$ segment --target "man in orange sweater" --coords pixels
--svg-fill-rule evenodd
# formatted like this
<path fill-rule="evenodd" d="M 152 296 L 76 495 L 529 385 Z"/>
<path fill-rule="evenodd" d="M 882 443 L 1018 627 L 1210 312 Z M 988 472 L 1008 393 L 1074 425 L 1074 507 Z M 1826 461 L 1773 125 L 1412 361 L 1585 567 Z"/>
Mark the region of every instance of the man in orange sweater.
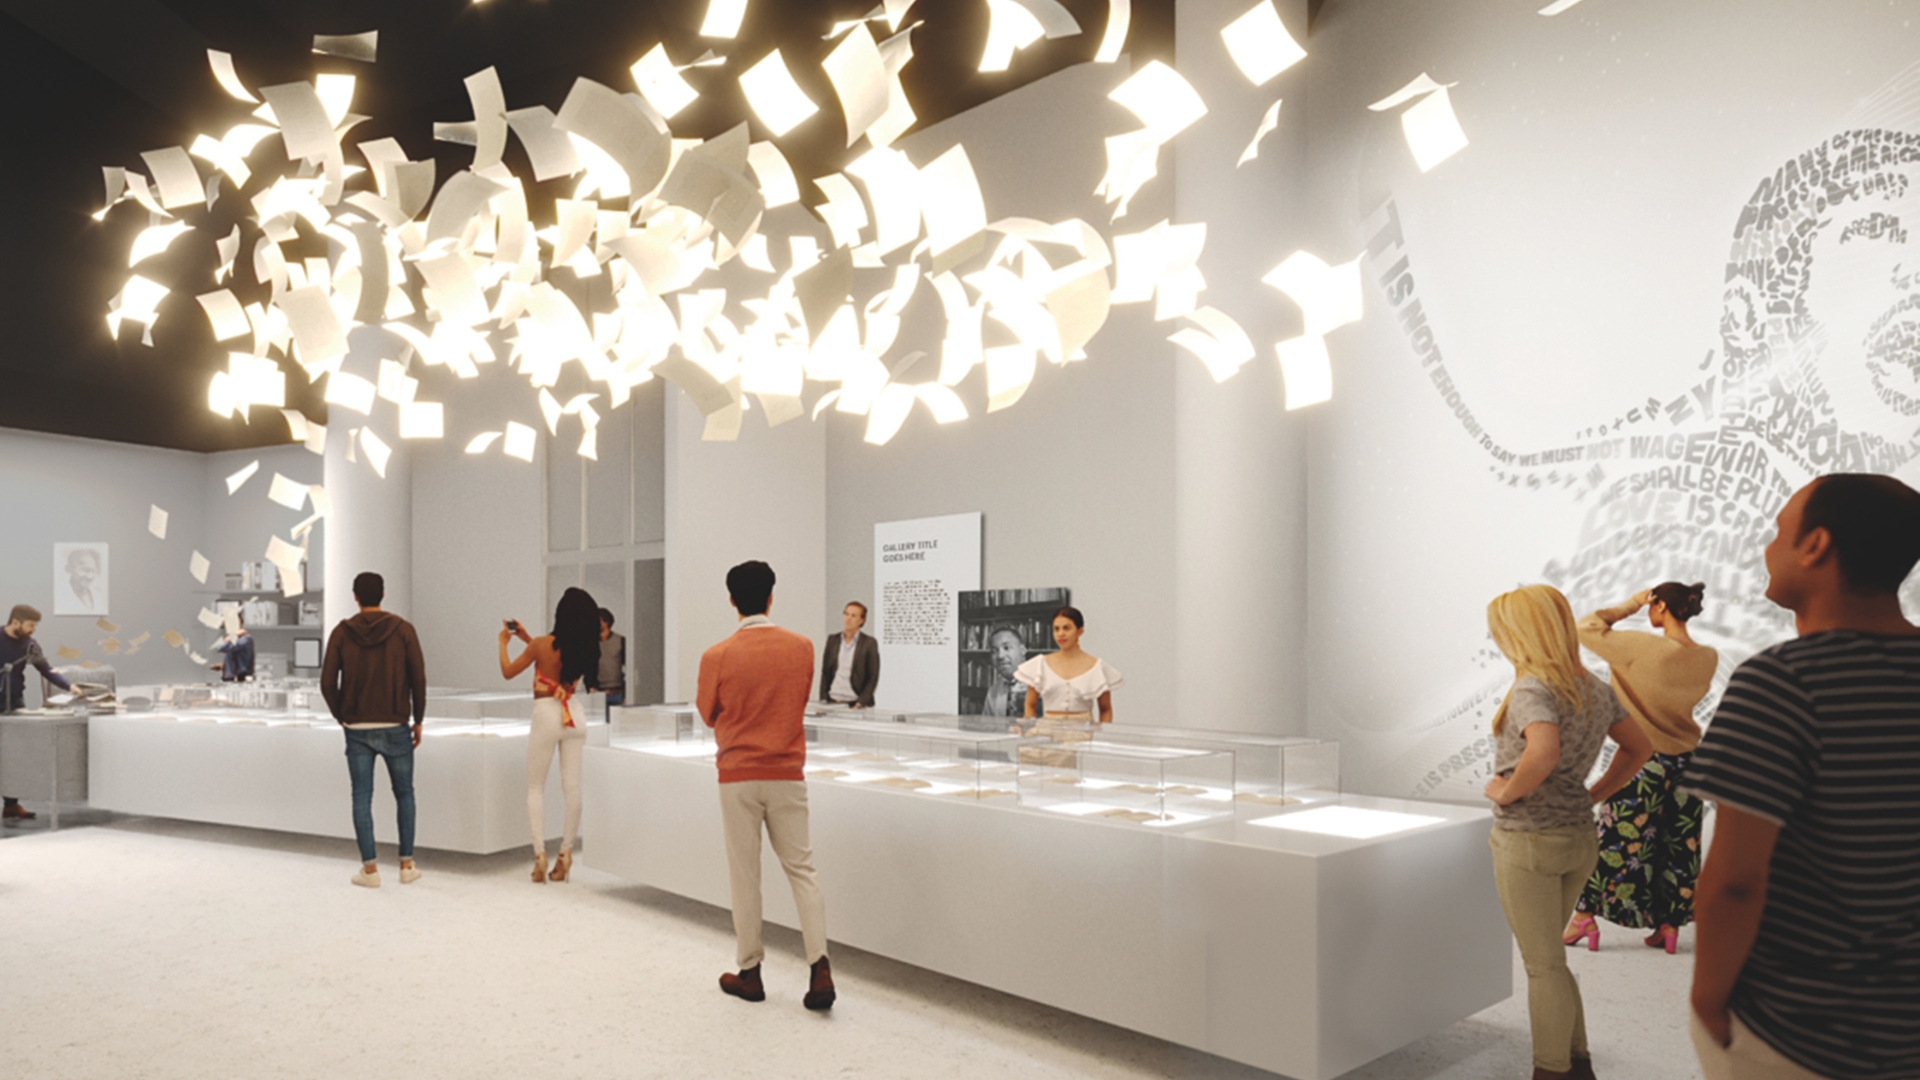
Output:
<path fill-rule="evenodd" d="M 768 616 L 776 574 L 767 563 L 753 560 L 731 568 L 726 585 L 740 621 L 736 633 L 704 652 L 699 669 L 697 708 L 716 736 L 721 810 L 729 863 L 733 918 L 737 937 L 739 973 L 724 973 L 719 980 L 723 992 L 755 1003 L 766 999 L 760 971 L 762 960 L 761 834 L 762 827 L 791 884 L 812 975 L 803 1003 L 810 1010 L 830 1009 L 836 996 L 826 952 L 824 901 L 812 863 L 806 788 L 804 714 L 812 683 L 813 649 L 810 639 L 776 626 Z"/>

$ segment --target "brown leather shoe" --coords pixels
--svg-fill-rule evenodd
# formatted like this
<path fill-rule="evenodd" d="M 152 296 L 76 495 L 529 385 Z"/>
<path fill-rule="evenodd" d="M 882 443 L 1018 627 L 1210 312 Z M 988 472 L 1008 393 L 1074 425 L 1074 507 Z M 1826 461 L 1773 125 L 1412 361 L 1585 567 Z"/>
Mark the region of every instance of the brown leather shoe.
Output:
<path fill-rule="evenodd" d="M 831 1009 L 837 997 L 831 974 L 829 959 L 823 955 L 812 965 L 810 988 L 803 1000 L 804 1008 L 815 1011 L 825 1011 Z"/>
<path fill-rule="evenodd" d="M 751 968 L 742 970 L 738 973 L 723 973 L 719 978 L 719 984 L 724 993 L 751 1002 L 760 1002 L 765 1000 L 765 994 L 762 982 L 760 964 Z"/>
<path fill-rule="evenodd" d="M 1533 1071 L 1531 1080 L 1571 1080 L 1578 1075 L 1576 1071 L 1556 1072 L 1536 1066 Z"/>
<path fill-rule="evenodd" d="M 1570 1080 L 1597 1080 L 1593 1070 L 1591 1057 L 1576 1054 L 1571 1057 L 1571 1068 L 1568 1074 Z"/>
<path fill-rule="evenodd" d="M 22 820 L 33 820 L 37 818 L 37 814 L 27 810 L 22 805 L 15 803 L 4 808 L 0 815 L 7 819 Z"/>

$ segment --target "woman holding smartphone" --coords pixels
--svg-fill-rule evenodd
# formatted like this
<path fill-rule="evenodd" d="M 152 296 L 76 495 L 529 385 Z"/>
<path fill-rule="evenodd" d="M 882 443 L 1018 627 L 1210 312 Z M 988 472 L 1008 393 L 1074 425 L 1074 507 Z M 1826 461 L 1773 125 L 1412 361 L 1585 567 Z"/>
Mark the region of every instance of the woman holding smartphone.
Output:
<path fill-rule="evenodd" d="M 572 700 L 577 682 L 589 690 L 596 689 L 600 649 L 599 605 L 582 589 L 568 587 L 556 607 L 552 634 L 534 638 L 515 620 L 506 620 L 499 635 L 499 661 L 503 677 L 511 680 L 531 666 L 535 671 L 533 690 L 535 700 L 528 743 L 528 809 L 534 848 L 533 882 L 566 881 L 581 812 L 580 773 L 585 737 L 583 721 Z M 557 752 L 566 804 L 561 848 L 550 871 L 545 862 L 544 802 L 546 779 Z M 517 657 L 509 658 L 507 641 L 516 636 L 526 645 Z"/>

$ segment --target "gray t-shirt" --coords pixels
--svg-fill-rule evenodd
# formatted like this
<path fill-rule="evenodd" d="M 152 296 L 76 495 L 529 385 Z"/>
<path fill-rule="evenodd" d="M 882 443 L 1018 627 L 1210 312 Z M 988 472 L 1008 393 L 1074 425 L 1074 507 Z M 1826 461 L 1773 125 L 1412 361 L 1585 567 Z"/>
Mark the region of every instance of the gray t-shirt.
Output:
<path fill-rule="evenodd" d="M 1552 723 L 1560 728 L 1561 754 L 1550 776 L 1530 794 L 1508 805 L 1495 807 L 1495 826 L 1511 831 L 1537 831 L 1593 823 L 1592 802 L 1584 782 L 1598 756 L 1609 728 L 1628 716 L 1609 685 L 1589 672 L 1581 685 L 1584 697 L 1578 709 L 1568 709 L 1541 680 L 1531 675 L 1519 677 L 1510 692 L 1503 730 L 1496 736 L 1495 769 L 1503 776 L 1515 768 L 1525 749 L 1524 729 L 1535 723 Z"/>

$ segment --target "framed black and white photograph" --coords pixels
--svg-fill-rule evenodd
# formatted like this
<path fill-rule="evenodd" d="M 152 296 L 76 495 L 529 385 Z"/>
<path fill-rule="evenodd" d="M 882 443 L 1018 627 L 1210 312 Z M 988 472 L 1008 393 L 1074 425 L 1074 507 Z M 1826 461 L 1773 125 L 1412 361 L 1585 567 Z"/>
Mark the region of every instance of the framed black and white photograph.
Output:
<path fill-rule="evenodd" d="M 103 616 L 110 614 L 109 595 L 109 545 L 103 542 L 63 542 L 54 544 L 54 615 Z"/>
<path fill-rule="evenodd" d="M 962 716 L 1019 718 L 1024 712 L 1025 688 L 1013 680 L 1014 669 L 1031 657 L 1058 651 L 1051 632 L 1051 619 L 1058 609 L 1071 603 L 1070 588 L 1042 588 L 964 591 L 959 594 L 959 683 L 957 712 Z"/>

